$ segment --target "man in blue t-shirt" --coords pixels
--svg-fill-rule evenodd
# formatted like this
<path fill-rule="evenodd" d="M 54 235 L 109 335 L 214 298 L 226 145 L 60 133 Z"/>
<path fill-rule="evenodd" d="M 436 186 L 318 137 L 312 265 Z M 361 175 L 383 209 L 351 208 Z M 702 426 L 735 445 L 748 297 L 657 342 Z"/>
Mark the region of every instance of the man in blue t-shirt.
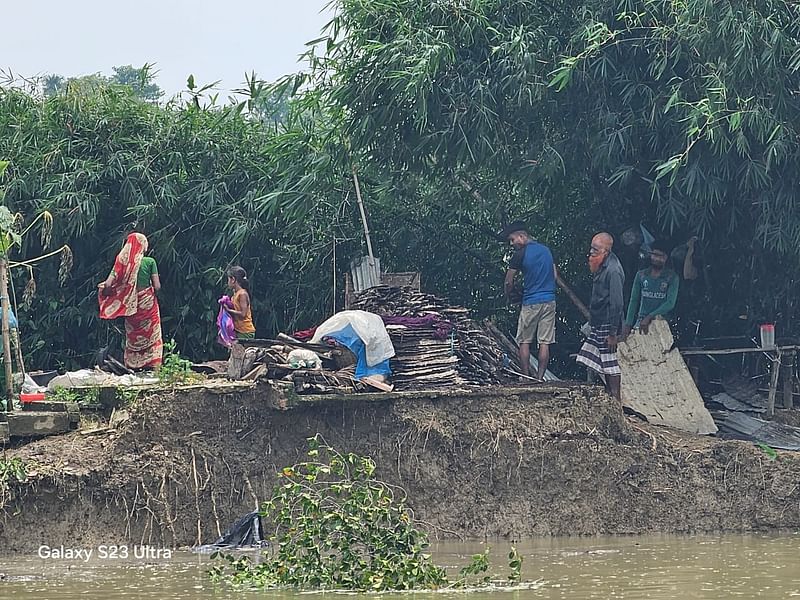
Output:
<path fill-rule="evenodd" d="M 522 305 L 518 325 L 516 340 L 518 344 L 522 375 L 529 376 L 530 347 L 535 337 L 538 344 L 538 371 L 535 379 L 542 381 L 546 372 L 550 356 L 549 345 L 555 342 L 555 327 L 556 305 L 555 299 L 556 273 L 552 254 L 548 247 L 531 238 L 524 223 L 517 221 L 506 227 L 501 235 L 511 243 L 515 250 L 505 277 L 505 291 L 508 297 L 512 294 L 515 275 L 521 270 L 523 277 Z"/>

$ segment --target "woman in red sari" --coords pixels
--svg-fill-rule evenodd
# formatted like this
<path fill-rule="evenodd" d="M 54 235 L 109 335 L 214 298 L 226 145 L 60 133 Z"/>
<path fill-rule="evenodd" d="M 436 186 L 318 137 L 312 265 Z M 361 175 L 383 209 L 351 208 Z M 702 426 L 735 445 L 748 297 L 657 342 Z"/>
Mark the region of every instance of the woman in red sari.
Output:
<path fill-rule="evenodd" d="M 157 367 L 161 365 L 163 347 L 159 307 L 156 295 L 161 287 L 156 263 L 154 259 L 145 255 L 148 248 L 147 238 L 142 233 L 131 233 L 116 258 L 113 269 L 106 280 L 98 286 L 99 290 L 100 319 L 110 319 L 125 317 L 126 340 L 124 362 L 128 368 L 137 370 Z"/>

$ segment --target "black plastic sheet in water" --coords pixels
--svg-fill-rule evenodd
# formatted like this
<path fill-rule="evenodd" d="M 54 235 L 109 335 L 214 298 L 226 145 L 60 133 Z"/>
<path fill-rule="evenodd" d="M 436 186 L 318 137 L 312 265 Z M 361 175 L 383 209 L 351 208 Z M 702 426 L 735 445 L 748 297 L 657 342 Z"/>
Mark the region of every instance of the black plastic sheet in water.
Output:
<path fill-rule="evenodd" d="M 240 518 L 224 532 L 222 536 L 212 543 L 193 548 L 197 552 L 212 552 L 220 550 L 247 549 L 260 548 L 270 545 L 264 538 L 261 518 L 258 511 L 253 511 Z"/>

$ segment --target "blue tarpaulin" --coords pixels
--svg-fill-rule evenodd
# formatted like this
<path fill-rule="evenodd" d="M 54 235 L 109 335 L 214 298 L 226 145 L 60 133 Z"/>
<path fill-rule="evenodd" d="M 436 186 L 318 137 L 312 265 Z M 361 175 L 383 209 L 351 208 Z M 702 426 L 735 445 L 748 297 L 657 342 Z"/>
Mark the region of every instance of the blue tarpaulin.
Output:
<path fill-rule="evenodd" d="M 355 374 L 356 379 L 376 375 L 382 375 L 388 377 L 392 374 L 389 363 L 389 358 L 372 366 L 368 366 L 366 358 L 366 348 L 364 343 L 350 324 L 338 331 L 326 333 L 324 337 L 333 339 L 350 350 L 356 356 L 357 362 Z"/>

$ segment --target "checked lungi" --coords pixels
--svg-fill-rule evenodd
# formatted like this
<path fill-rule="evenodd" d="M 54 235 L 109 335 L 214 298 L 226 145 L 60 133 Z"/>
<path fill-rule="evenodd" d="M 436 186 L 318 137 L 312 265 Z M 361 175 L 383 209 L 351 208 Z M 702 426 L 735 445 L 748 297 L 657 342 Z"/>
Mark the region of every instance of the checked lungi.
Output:
<path fill-rule="evenodd" d="M 611 325 L 601 325 L 599 326 L 592 326 L 590 334 L 582 346 L 576 359 L 578 363 L 583 364 L 597 372 L 604 375 L 620 375 L 621 373 L 616 351 L 612 351 L 609 347 L 606 339 L 615 328 Z"/>

